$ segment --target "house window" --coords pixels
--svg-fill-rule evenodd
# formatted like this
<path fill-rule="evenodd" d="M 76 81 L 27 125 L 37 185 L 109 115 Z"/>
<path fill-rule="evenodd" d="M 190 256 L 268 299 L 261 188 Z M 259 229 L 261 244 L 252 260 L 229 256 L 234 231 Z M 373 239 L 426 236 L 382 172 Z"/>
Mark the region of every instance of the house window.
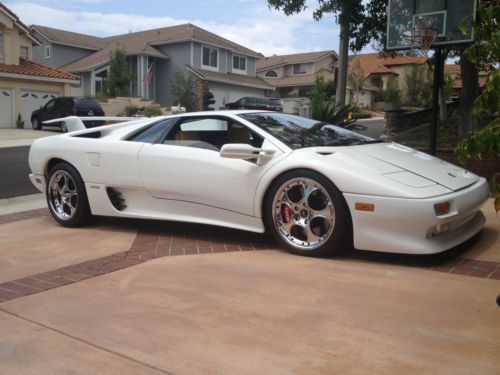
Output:
<path fill-rule="evenodd" d="M 382 88 L 382 81 L 380 76 L 373 76 L 371 80 L 373 85 L 378 88 Z"/>
<path fill-rule="evenodd" d="M 29 51 L 28 47 L 24 46 L 20 46 L 20 57 L 26 60 L 30 59 L 29 58 Z"/>
<path fill-rule="evenodd" d="M 98 93 L 102 94 L 106 93 L 107 89 L 107 84 L 108 72 L 107 70 L 103 70 L 95 75 L 95 90 L 96 94 Z"/>
<path fill-rule="evenodd" d="M 48 46 L 45 46 L 45 58 L 48 59 L 51 57 L 51 52 L 50 45 L 46 45 Z"/>
<path fill-rule="evenodd" d="M 4 55 L 4 42 L 3 31 L 0 30 L 0 57 L 3 57 Z"/>
<path fill-rule="evenodd" d="M 246 58 L 242 56 L 233 56 L 233 71 L 242 73 L 246 73 Z"/>
<path fill-rule="evenodd" d="M 294 64 L 293 67 L 293 74 L 305 74 L 306 72 L 306 64 Z"/>
<path fill-rule="evenodd" d="M 265 75 L 267 77 L 275 78 L 279 76 L 278 75 L 277 72 L 273 70 L 270 70 L 266 72 Z"/>
<path fill-rule="evenodd" d="M 218 49 L 216 48 L 207 47 L 203 46 L 202 49 L 202 66 L 206 68 L 208 68 L 212 70 L 217 70 L 218 68 Z"/>

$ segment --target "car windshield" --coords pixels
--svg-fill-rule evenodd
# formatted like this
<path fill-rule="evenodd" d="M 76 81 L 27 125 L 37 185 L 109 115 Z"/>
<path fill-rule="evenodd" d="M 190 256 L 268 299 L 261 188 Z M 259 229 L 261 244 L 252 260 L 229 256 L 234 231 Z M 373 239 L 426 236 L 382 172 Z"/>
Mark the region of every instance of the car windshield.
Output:
<path fill-rule="evenodd" d="M 269 113 L 252 113 L 238 115 L 273 135 L 293 149 L 321 146 L 346 146 L 359 145 L 383 142 L 382 140 L 376 140 L 347 130 L 334 125 L 314 120 L 292 115 L 277 113 Z"/>

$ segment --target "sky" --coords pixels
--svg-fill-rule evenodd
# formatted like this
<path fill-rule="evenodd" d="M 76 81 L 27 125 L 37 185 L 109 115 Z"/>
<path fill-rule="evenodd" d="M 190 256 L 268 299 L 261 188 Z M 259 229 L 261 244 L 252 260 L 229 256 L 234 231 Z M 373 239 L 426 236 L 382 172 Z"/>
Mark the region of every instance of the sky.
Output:
<path fill-rule="evenodd" d="M 28 25 L 35 24 L 98 36 L 107 36 L 181 24 L 189 22 L 267 56 L 325 50 L 334 50 L 338 52 L 339 27 L 336 23 L 333 15 L 325 15 L 321 21 L 316 21 L 311 17 L 318 0 L 308 0 L 308 8 L 298 15 L 286 16 L 280 11 L 268 9 L 267 0 L 204 0 L 198 1 L 190 0 L 164 1 L 154 0 L 125 1 L 117 0 L 42 0 L 22 1 L 10 0 L 3 3 L 20 17 L 21 21 Z M 363 52 L 372 52 L 371 47 L 367 46 Z"/>

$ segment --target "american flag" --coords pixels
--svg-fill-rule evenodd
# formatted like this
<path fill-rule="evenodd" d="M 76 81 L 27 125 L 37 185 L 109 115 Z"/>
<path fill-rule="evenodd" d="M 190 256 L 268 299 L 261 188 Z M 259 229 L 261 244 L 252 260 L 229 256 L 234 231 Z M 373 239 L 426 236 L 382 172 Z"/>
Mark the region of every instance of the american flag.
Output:
<path fill-rule="evenodd" d="M 152 62 L 148 69 L 144 79 L 144 83 L 147 85 L 150 85 L 152 83 L 153 79 L 153 64 Z"/>

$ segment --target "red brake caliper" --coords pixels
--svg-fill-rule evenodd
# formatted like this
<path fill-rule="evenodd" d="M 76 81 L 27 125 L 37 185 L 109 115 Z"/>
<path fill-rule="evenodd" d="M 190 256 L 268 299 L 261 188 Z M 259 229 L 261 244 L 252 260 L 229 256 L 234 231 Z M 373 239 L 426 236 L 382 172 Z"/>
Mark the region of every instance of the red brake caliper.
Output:
<path fill-rule="evenodd" d="M 292 216 L 292 212 L 289 206 L 285 204 L 282 204 L 281 209 L 281 213 L 282 219 L 284 223 L 289 223 L 291 220 Z"/>

